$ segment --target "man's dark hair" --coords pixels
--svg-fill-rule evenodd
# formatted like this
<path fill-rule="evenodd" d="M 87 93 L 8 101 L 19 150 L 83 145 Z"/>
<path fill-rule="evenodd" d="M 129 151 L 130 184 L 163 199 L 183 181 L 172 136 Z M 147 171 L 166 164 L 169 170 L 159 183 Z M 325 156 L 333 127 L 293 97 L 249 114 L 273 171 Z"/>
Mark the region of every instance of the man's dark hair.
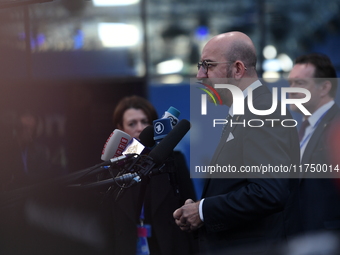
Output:
<path fill-rule="evenodd" d="M 295 60 L 295 64 L 311 64 L 315 66 L 315 69 L 314 78 L 317 78 L 323 81 L 329 80 L 331 82 L 332 86 L 330 90 L 329 95 L 334 98 L 336 96 L 337 84 L 337 76 L 336 71 L 329 57 L 323 54 L 317 53 L 311 53 L 313 54 L 308 54 L 300 56 Z"/>

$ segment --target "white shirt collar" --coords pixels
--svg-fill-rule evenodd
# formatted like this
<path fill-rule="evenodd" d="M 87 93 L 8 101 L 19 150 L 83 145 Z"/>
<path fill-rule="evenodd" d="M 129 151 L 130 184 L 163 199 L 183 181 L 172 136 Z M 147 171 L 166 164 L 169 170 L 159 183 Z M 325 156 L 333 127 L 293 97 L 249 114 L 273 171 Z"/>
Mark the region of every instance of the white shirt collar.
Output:
<path fill-rule="evenodd" d="M 257 80 L 254 82 L 245 89 L 243 91 L 244 98 L 246 98 L 248 95 L 249 88 L 251 88 L 253 90 L 263 85 L 262 84 L 259 80 Z M 233 117 L 233 104 L 232 104 L 229 109 L 229 115 Z"/>
<path fill-rule="evenodd" d="M 316 110 L 308 119 L 309 124 L 313 127 L 317 124 L 318 124 L 319 119 L 335 104 L 334 100 L 331 101 L 325 104 Z"/>

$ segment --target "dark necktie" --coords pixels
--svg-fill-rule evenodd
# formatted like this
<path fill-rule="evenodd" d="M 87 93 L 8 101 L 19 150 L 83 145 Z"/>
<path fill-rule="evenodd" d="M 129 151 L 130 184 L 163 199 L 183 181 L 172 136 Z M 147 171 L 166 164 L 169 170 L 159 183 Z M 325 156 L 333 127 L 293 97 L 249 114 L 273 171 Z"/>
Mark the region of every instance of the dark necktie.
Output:
<path fill-rule="evenodd" d="M 227 129 L 228 125 L 229 126 L 231 125 L 229 124 L 231 119 L 232 119 L 232 116 L 229 114 L 226 119 L 227 121 L 228 122 L 224 124 L 222 128 L 222 131 L 221 136 L 222 138 L 224 134 L 226 129 Z"/>
<path fill-rule="evenodd" d="M 303 121 L 299 130 L 299 140 L 301 141 L 303 139 L 305 132 L 306 128 L 309 126 L 309 122 L 307 118 L 306 120 Z"/>

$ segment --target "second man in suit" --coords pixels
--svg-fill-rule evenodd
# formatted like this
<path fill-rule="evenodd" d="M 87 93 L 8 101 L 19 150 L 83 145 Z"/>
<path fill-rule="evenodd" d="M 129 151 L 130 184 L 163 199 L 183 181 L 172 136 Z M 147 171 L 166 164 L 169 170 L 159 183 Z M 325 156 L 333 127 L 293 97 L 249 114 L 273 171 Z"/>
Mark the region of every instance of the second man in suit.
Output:
<path fill-rule="evenodd" d="M 336 72 L 330 60 L 327 56 L 320 54 L 309 54 L 298 57 L 289 75 L 289 82 L 291 87 L 301 87 L 309 90 L 311 94 L 311 99 L 303 105 L 312 114 L 309 116 L 303 116 L 303 123 L 300 130 L 301 164 L 303 168 L 303 172 L 300 177 L 299 193 L 301 202 L 300 209 L 302 217 L 301 221 L 304 232 L 308 233 L 310 232 L 328 230 L 340 230 L 340 190 L 333 178 L 316 178 L 316 173 L 311 172 L 306 168 L 326 166 L 330 166 L 330 142 L 329 132 L 332 125 L 336 122 L 340 115 L 340 109 L 334 101 L 336 95 L 337 85 Z M 298 93 L 291 93 L 289 98 L 299 98 L 305 96 Z M 291 110 L 299 112 L 298 108 L 291 104 Z"/>

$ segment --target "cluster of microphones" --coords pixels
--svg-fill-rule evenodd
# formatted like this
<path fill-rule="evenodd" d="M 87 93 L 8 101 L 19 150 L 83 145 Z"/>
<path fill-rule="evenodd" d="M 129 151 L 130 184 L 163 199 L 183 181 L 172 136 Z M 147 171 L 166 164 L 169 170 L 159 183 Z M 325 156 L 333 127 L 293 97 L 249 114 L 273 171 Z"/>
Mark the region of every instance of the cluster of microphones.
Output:
<path fill-rule="evenodd" d="M 186 134 L 189 130 L 191 125 L 189 121 L 184 119 L 179 121 L 178 117 L 180 113 L 176 108 L 170 107 L 160 119 L 153 121 L 153 125 L 147 126 L 141 133 L 138 139 L 132 137 L 119 129 L 115 129 L 108 138 L 103 148 L 101 158 L 103 162 L 92 167 L 72 174 L 65 179 L 69 184 L 70 187 L 90 188 L 99 187 L 109 187 L 114 186 L 122 188 L 128 188 L 140 182 L 145 178 L 149 178 L 154 175 L 167 172 L 167 162 L 172 154 L 173 150 Z M 110 178 L 103 180 L 87 183 L 81 183 L 81 180 L 88 176 L 102 173 L 105 172 L 111 172 Z M 115 171 L 110 170 L 115 169 Z"/>

